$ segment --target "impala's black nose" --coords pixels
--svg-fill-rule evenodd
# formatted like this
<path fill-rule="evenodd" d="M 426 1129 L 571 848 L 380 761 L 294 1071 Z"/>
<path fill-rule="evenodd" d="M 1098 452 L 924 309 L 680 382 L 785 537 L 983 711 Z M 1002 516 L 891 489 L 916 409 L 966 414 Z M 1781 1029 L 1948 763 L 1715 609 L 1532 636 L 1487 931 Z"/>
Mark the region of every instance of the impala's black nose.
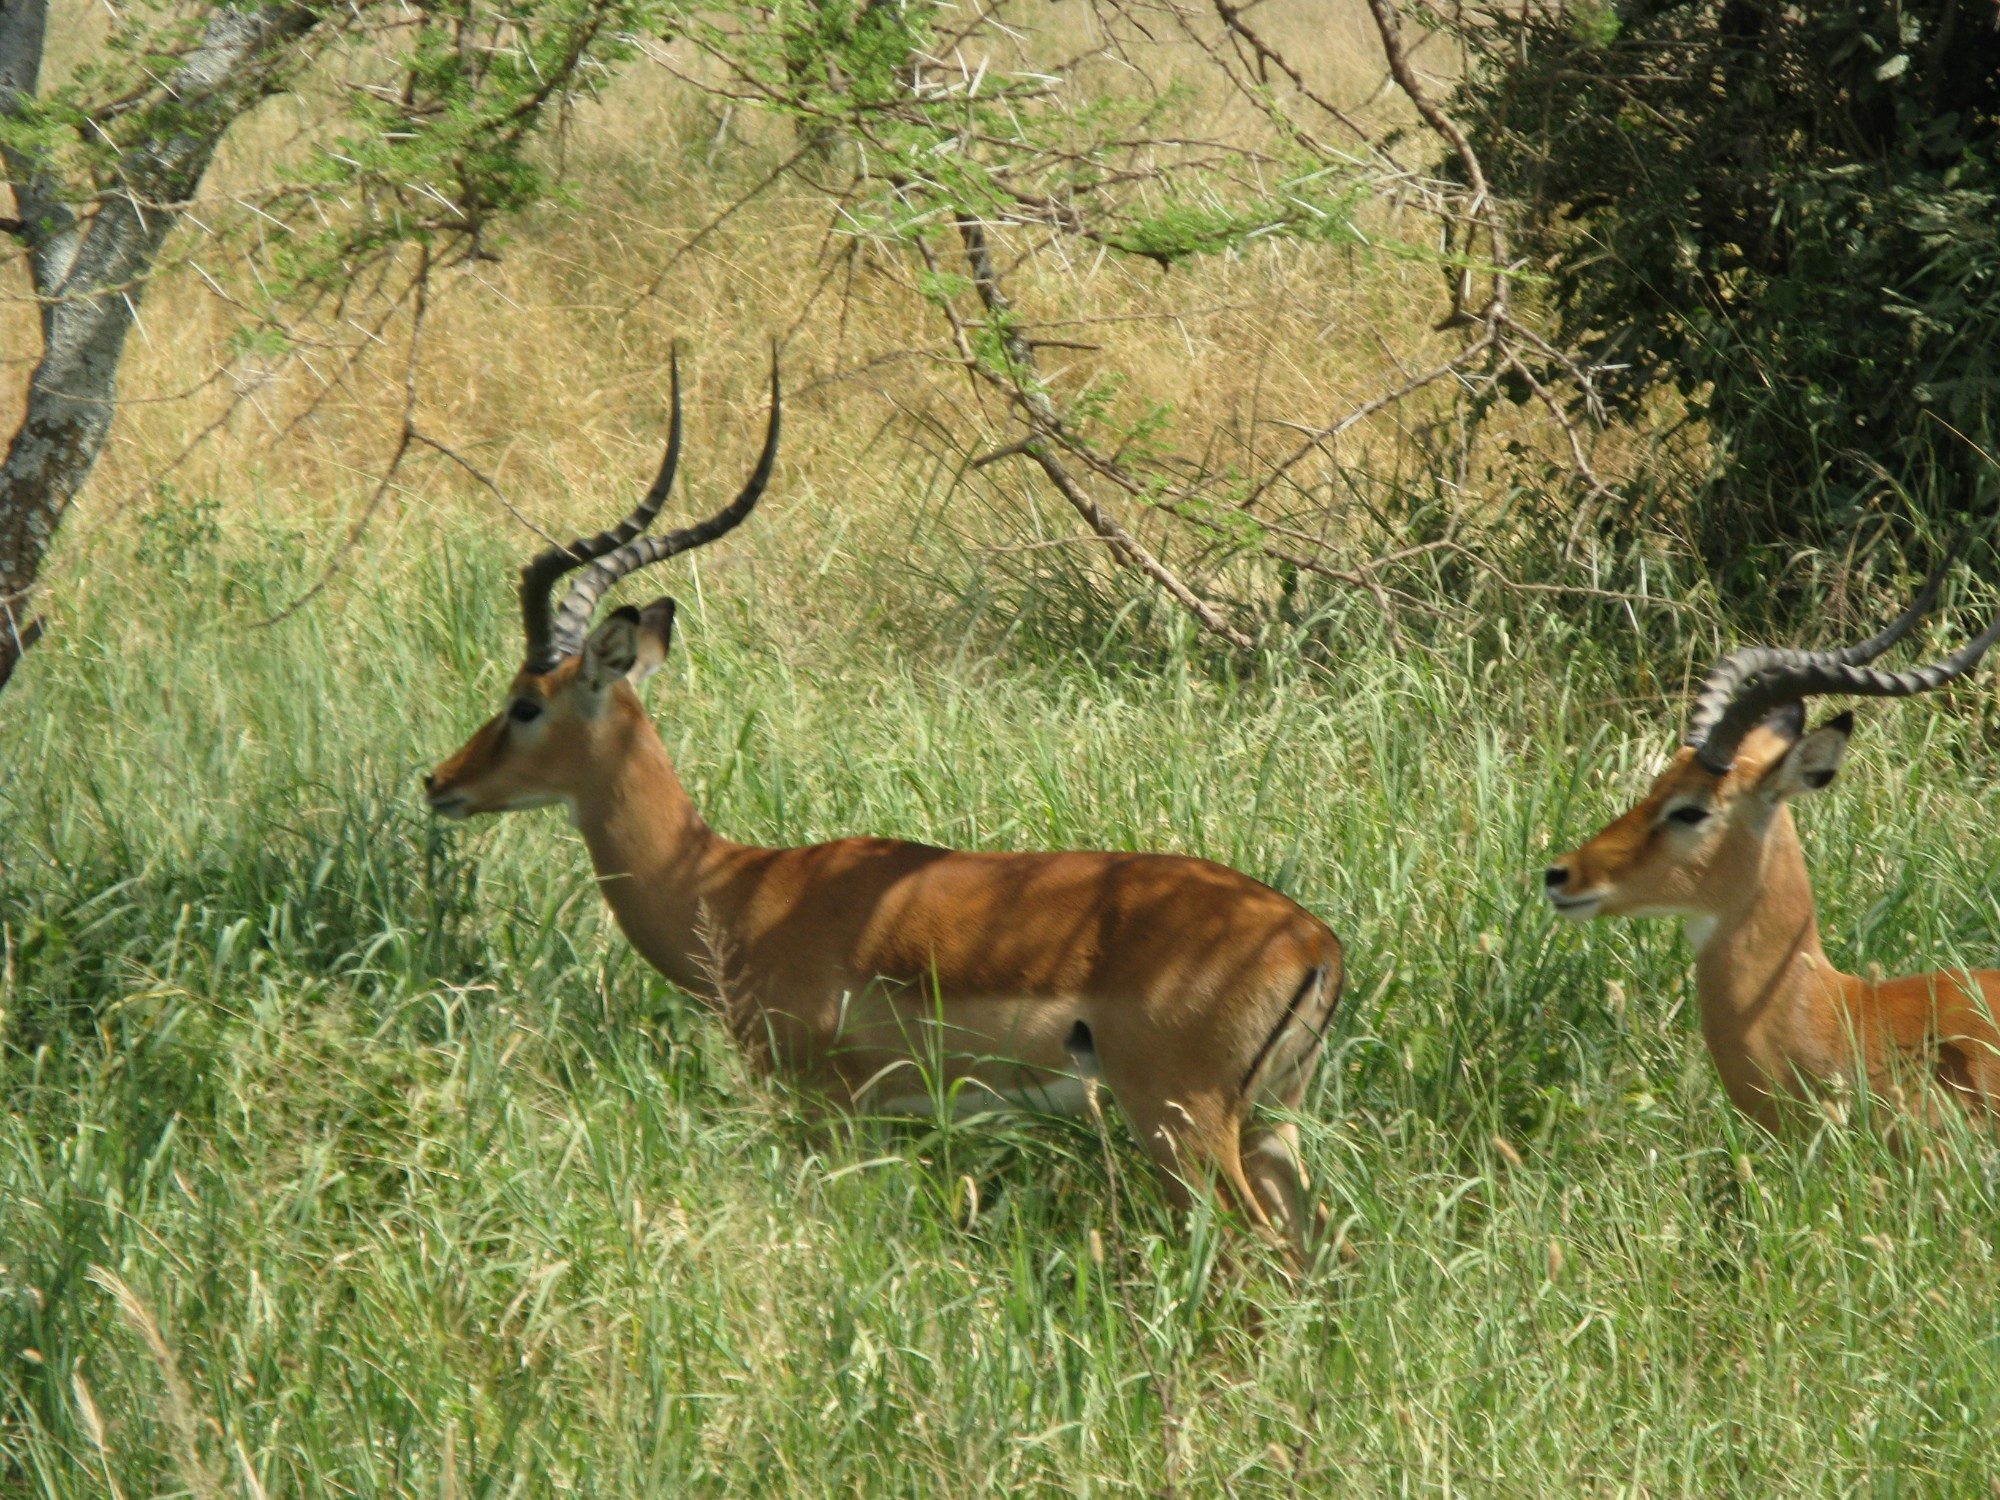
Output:
<path fill-rule="evenodd" d="M 1569 872 L 1566 866 L 1558 865 L 1551 865 L 1545 868 L 1545 885 L 1547 889 L 1552 891 L 1558 889 L 1568 882 Z"/>
<path fill-rule="evenodd" d="M 435 791 L 437 783 L 436 777 L 433 773 L 425 772 L 422 781 L 425 792 L 429 794 Z"/>

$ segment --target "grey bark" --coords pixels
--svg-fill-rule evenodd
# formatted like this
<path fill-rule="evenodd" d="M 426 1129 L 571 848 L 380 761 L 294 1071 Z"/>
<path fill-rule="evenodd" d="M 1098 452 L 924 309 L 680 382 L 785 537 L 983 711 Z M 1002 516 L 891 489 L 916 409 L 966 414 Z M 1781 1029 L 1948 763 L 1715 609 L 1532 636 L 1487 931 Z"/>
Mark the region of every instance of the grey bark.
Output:
<path fill-rule="evenodd" d="M 103 185 L 64 183 L 38 153 L 9 146 L 3 154 L 39 307 L 43 352 L 30 378 L 24 417 L 0 466 L 0 689 L 42 631 L 29 606 L 42 564 L 69 507 L 101 452 L 115 413 L 117 369 L 150 273 L 228 128 L 259 100 L 281 87 L 281 44 L 305 32 L 316 18 L 304 7 L 216 11 L 172 78 L 157 132 L 124 154 Z M 0 115 L 19 115 L 37 92 L 47 21 L 47 0 L 0 0 Z"/>

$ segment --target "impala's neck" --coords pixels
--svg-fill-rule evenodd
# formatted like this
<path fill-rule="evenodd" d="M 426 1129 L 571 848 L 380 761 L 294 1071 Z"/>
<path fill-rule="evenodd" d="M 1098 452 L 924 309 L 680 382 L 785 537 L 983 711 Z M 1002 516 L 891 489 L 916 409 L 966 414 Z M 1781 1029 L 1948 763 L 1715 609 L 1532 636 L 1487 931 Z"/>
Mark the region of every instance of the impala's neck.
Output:
<path fill-rule="evenodd" d="M 1839 1010 L 1853 981 L 1830 966 L 1820 942 L 1813 894 L 1791 813 L 1781 805 L 1761 840 L 1745 831 L 1735 835 L 1753 841 L 1758 853 L 1737 865 L 1743 871 L 1719 911 L 1689 919 L 1687 930 L 1697 949 L 1697 992 L 1704 1035 L 1732 1101 L 1751 1115 L 1768 1121 L 1773 1093 L 1796 1093 L 1800 1086 L 1844 1070 L 1839 1056 L 1823 1055 L 1829 1015 Z"/>
<path fill-rule="evenodd" d="M 620 927 L 644 958 L 677 984 L 701 994 L 708 989 L 709 947 L 701 932 L 704 923 L 726 920 L 708 904 L 719 866 L 738 848 L 709 829 L 685 791 L 654 725 L 642 711 L 623 715 L 602 741 L 588 788 L 575 798 L 573 816 L 587 846 L 601 889 Z"/>

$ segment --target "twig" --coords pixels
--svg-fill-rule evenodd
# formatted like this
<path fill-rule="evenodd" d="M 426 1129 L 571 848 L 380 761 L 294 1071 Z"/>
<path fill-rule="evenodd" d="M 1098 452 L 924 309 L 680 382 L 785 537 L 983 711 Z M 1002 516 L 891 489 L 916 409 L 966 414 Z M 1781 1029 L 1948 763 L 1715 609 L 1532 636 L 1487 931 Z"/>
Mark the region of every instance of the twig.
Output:
<path fill-rule="evenodd" d="M 1227 623 L 1211 606 L 1197 597 L 1177 576 L 1131 536 L 1096 500 L 1087 494 L 1057 458 L 1045 440 L 1033 439 L 1023 450 L 1036 461 L 1055 486 L 1093 529 L 1113 545 L 1113 550 L 1160 585 L 1210 631 L 1240 651 L 1251 651 L 1256 644 L 1251 637 Z"/>
<path fill-rule="evenodd" d="M 1062 496 L 1123 561 L 1153 579 L 1206 629 L 1242 652 L 1254 649 L 1254 639 L 1230 624 L 1122 526 L 1094 497 L 1084 490 L 1057 455 L 1049 440 L 1060 435 L 1061 423 L 1037 373 L 1034 350 L 1021 333 L 995 269 L 983 224 L 969 216 L 960 216 L 957 225 L 975 288 L 1009 357 L 1011 390 L 1030 415 L 1031 436 L 1020 444 L 1020 452 L 1034 460 Z"/>
<path fill-rule="evenodd" d="M 1448 142 L 1463 164 L 1472 194 L 1471 210 L 1487 232 L 1492 255 L 1492 296 L 1481 317 L 1490 321 L 1505 313 L 1509 259 L 1506 236 L 1481 163 L 1467 136 L 1445 111 L 1432 100 L 1418 78 L 1403 42 L 1400 17 L 1390 0 L 1367 0 L 1385 51 L 1392 77 L 1431 129 Z M 1464 300 L 1469 291 L 1469 268 L 1454 286 L 1454 310 L 1439 327 L 1451 327 L 1466 316 Z"/>
<path fill-rule="evenodd" d="M 1503 343 L 1500 348 L 1507 363 L 1529 388 L 1538 401 L 1549 411 L 1564 435 L 1570 451 L 1572 474 L 1586 487 L 1564 546 L 1565 557 L 1573 555 L 1590 518 L 1594 513 L 1590 503 L 1601 496 L 1615 496 L 1615 492 L 1598 477 L 1588 459 L 1582 439 L 1569 415 L 1560 402 L 1527 367 L 1514 350 Z"/>
<path fill-rule="evenodd" d="M 1268 476 L 1252 488 L 1241 504 L 1242 509 L 1252 509 L 1265 493 L 1310 453 L 1364 421 L 1434 383 L 1458 374 L 1493 347 L 1498 337 L 1496 330 L 1490 326 L 1479 338 L 1439 364 L 1350 409 L 1346 414 L 1325 426 L 1311 431 L 1310 437 L 1289 456 L 1275 465 Z"/>
<path fill-rule="evenodd" d="M 518 509 L 492 478 L 450 446 L 411 426 L 408 433 L 411 441 L 430 448 L 456 463 L 494 495 L 502 506 L 514 520 L 549 545 L 560 546 L 556 539 Z"/>
<path fill-rule="evenodd" d="M 1230 4 L 1227 0 L 1214 0 L 1215 9 L 1226 29 L 1250 47 L 1261 63 L 1276 67 L 1289 78 L 1299 93 L 1360 140 L 1398 174 L 1407 171 L 1394 155 L 1342 109 L 1312 89 L 1301 72 L 1244 20 L 1246 8 Z"/>
<path fill-rule="evenodd" d="M 683 259 L 698 249 L 733 216 L 759 197 L 803 160 L 814 148 L 809 142 L 794 152 L 706 224 L 668 258 L 646 288 L 619 310 L 619 317 L 629 315 L 643 302 L 656 295 L 668 276 Z"/>

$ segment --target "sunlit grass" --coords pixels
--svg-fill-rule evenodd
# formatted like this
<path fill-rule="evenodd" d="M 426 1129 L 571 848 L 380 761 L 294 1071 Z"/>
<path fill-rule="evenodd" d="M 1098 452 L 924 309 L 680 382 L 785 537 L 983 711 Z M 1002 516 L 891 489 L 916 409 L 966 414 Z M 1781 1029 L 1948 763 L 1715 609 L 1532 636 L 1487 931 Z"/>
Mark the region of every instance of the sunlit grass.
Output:
<path fill-rule="evenodd" d="M 1984 1495 L 2000 1410 L 2000 1155 L 1957 1132 L 1903 1158 L 1846 1129 L 1779 1147 L 1729 1113 L 1692 1020 L 1685 945 L 1668 923 L 1560 928 L 1538 904 L 1535 871 L 1639 789 L 1681 710 L 1634 683 L 1676 683 L 1705 646 L 1640 637 L 1657 618 L 1519 594 L 1469 639 L 1410 610 L 1399 651 L 1366 595 L 1303 595 L 1261 662 L 1220 664 L 1150 592 L 1122 587 L 1070 512 L 1008 463 L 954 475 L 958 459 L 1017 439 L 1008 410 L 918 352 L 944 335 L 905 267 L 862 259 L 846 293 L 825 296 L 826 203 L 784 187 L 707 227 L 791 148 L 782 123 L 720 118 L 661 73 L 640 72 L 577 118 L 577 193 L 483 263 L 440 276 L 416 389 L 419 421 L 481 463 L 538 523 L 592 529 L 637 495 L 664 427 L 664 351 L 682 340 L 691 444 L 677 513 L 736 484 L 759 429 L 766 336 L 786 332 L 787 435 L 779 483 L 752 526 L 672 574 L 683 628 L 650 703 L 691 791 L 724 832 L 775 843 L 864 831 L 981 848 L 1133 847 L 1207 854 L 1280 886 L 1330 921 L 1349 946 L 1349 996 L 1300 1126 L 1331 1229 L 1323 1263 L 1293 1285 L 1236 1226 L 1172 1221 L 1130 1140 L 1055 1121 L 1001 1118 L 936 1127 L 819 1118 L 783 1086 L 751 1077 L 714 1021 L 635 960 L 604 918 L 578 842 L 555 813 L 443 828 L 423 815 L 416 778 L 494 707 L 517 654 L 511 583 L 529 534 L 431 449 L 411 460 L 332 585 L 297 617 L 257 627 L 310 589 L 376 486 L 402 400 L 403 321 L 342 386 L 320 353 L 186 389 L 223 363 L 242 310 L 185 275 L 149 289 L 112 444 L 51 558 L 49 634 L 0 705 L 0 1495 L 646 1495 Z M 1014 288 L 1038 316 L 1088 319 L 1061 379 L 1119 376 L 1133 409 L 1172 408 L 1180 450 L 1242 461 L 1430 362 L 1442 278 L 1422 260 L 1293 246 L 1155 273 L 1021 269 Z M 1974 721 L 1924 703 L 1868 708 L 1839 789 L 1802 812 L 1831 952 L 1850 969 L 1992 963 L 2000 952 L 1993 758 Z M 1263 19 L 1322 84 L 1365 101 L 1378 72 L 1362 7 L 1298 5 Z M 1434 478 L 1388 424 L 1346 436 L 1330 467 Z M 214 192 L 296 135 L 288 118 L 233 137 Z M 1494 415 L 1494 439 L 1549 440 L 1533 407 Z M 1506 505 L 1499 472 L 1465 475 L 1467 515 Z M 19 369 L 34 323 L 21 302 L 0 343 Z M 164 488 L 143 482 L 219 421 Z M 1692 593 L 1670 546 L 1650 577 Z M 1089 18 L 1043 6 L 1059 41 Z M 1201 127 L 1249 128 L 1240 102 Z"/>
<path fill-rule="evenodd" d="M 282 601 L 310 569 L 248 528 L 103 552 L 6 702 L 1 800 L 0 1487 L 17 1494 L 867 1494 L 1974 1494 L 1993 1477 L 2000 1181 L 1991 1147 L 1953 1134 L 1904 1159 L 1848 1130 L 1781 1147 L 1754 1136 L 1723 1104 L 1691 1018 L 1684 945 L 1667 924 L 1558 928 L 1529 878 L 1546 853 L 1616 809 L 1672 735 L 1672 706 L 1606 710 L 1601 654 L 1550 614 L 1447 658 L 1391 653 L 1365 609 L 1339 619 L 1345 662 L 1225 680 L 1175 659 L 1142 672 L 1098 653 L 1013 655 L 989 624 L 911 641 L 873 623 L 902 582 L 877 566 L 793 558 L 668 580 L 690 605 L 674 660 L 650 694 L 661 729 L 709 817 L 737 837 L 788 842 L 860 829 L 984 847 L 1151 847 L 1207 853 L 1280 885 L 1331 921 L 1350 947 L 1350 998 L 1302 1126 L 1335 1243 L 1313 1275 L 1290 1286 L 1236 1228 L 1172 1222 L 1130 1141 L 1051 1121 L 993 1120 L 937 1128 L 816 1120 L 785 1088 L 750 1078 L 716 1025 L 636 962 L 603 919 L 575 838 L 554 813 L 441 830 L 421 815 L 415 776 L 489 710 L 513 655 L 507 554 L 466 524 L 401 557 L 370 544 L 322 607 L 269 631 L 214 603 L 224 589 Z M 1988 961 L 2000 950 L 1990 793 L 1970 731 L 1922 705 L 1871 709 L 1844 785 L 1803 815 L 1832 949 L 1851 965 Z"/>

